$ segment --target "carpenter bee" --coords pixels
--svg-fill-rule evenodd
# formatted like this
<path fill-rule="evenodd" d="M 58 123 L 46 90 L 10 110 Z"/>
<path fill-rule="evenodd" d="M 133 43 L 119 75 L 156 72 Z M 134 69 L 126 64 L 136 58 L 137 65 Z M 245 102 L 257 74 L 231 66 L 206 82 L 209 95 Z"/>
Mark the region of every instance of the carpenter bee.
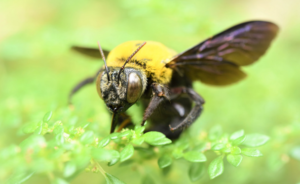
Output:
<path fill-rule="evenodd" d="M 251 21 L 236 25 L 214 36 L 183 52 L 178 54 L 171 49 L 158 42 L 150 41 L 129 41 L 121 44 L 112 50 L 108 51 L 102 50 L 99 43 L 99 49 L 80 47 L 73 47 L 74 50 L 89 56 L 100 58 L 99 50 L 101 54 L 105 64 L 95 75 L 82 81 L 74 87 L 69 96 L 69 102 L 74 93 L 84 86 L 95 81 L 98 94 L 104 101 L 108 109 L 112 114 L 112 119 L 110 133 L 114 132 L 117 126 L 121 129 L 131 123 L 130 118 L 126 113 L 127 109 L 140 100 L 145 111 L 141 123 L 143 126 L 147 120 L 151 123 L 148 131 L 153 130 L 163 132 L 168 138 L 177 138 L 184 128 L 192 124 L 200 115 L 202 111 L 204 102 L 203 98 L 196 92 L 192 89 L 192 82 L 197 80 L 207 84 L 219 86 L 228 85 L 239 81 L 247 76 L 241 69 L 242 66 L 249 65 L 258 60 L 267 50 L 278 31 L 278 26 L 273 23 L 264 21 Z"/>

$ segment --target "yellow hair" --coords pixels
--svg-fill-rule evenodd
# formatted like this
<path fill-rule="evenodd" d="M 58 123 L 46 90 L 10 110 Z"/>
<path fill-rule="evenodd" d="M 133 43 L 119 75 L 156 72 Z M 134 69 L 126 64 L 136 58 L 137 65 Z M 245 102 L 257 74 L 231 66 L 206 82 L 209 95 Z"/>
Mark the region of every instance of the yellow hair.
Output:
<path fill-rule="evenodd" d="M 158 42 L 151 41 L 147 41 L 146 45 L 127 63 L 125 67 L 131 67 L 140 70 L 144 71 L 147 77 L 147 78 L 151 78 L 153 82 L 156 82 L 162 84 L 166 84 L 170 82 L 172 75 L 172 69 L 164 67 L 165 65 L 169 58 L 170 58 L 176 54 L 176 52 L 168 48 L 162 44 Z M 122 67 L 125 61 L 144 41 L 129 41 L 119 45 L 110 52 L 107 59 L 107 65 L 114 67 Z"/>

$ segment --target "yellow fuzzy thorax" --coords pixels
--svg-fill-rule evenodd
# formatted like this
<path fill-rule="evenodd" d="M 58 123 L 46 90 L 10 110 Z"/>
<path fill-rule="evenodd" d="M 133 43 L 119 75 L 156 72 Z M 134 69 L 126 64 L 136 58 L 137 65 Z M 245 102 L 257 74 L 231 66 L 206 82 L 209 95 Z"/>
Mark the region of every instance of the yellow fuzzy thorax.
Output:
<path fill-rule="evenodd" d="M 145 72 L 146 76 L 155 82 L 162 84 L 166 84 L 170 82 L 172 75 L 172 69 L 164 67 L 167 63 L 169 58 L 170 58 L 176 54 L 176 52 L 168 48 L 162 44 L 158 42 L 151 41 L 147 41 L 146 45 L 138 51 L 136 55 L 127 63 L 125 67 L 131 67 Z M 129 41 L 119 45 L 110 52 L 107 58 L 107 67 L 122 67 L 127 58 L 145 41 Z"/>

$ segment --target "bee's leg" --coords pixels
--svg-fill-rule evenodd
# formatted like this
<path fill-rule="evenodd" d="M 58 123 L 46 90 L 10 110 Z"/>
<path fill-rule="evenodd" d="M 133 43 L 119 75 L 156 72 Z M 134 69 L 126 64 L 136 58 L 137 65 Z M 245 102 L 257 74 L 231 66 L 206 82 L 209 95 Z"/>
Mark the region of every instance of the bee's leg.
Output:
<path fill-rule="evenodd" d="M 151 99 L 149 104 L 146 109 L 143 117 L 143 121 L 141 125 L 144 126 L 145 123 L 147 119 L 151 116 L 154 111 L 158 106 L 164 99 L 164 98 L 169 99 L 169 95 L 166 87 L 162 85 L 154 83 L 151 86 L 153 90 L 153 95 Z"/>
<path fill-rule="evenodd" d="M 127 128 L 132 126 L 134 125 L 130 116 L 125 113 L 121 113 L 119 116 L 118 120 L 119 122 L 119 126 L 117 130 L 116 131 L 116 132 L 120 132 L 123 128 Z"/>
<path fill-rule="evenodd" d="M 172 100 L 182 94 L 187 94 L 194 103 L 195 101 L 195 105 L 190 112 L 183 121 L 174 127 L 169 126 L 171 131 L 175 131 L 175 130 L 183 128 L 188 126 L 194 122 L 199 116 L 201 114 L 203 107 L 201 106 L 205 103 L 204 99 L 191 88 L 182 87 L 178 87 L 170 89 L 170 96 Z"/>
<path fill-rule="evenodd" d="M 87 85 L 93 83 L 93 82 L 95 78 L 95 76 L 91 77 L 90 77 L 83 80 L 75 86 L 69 94 L 68 101 L 69 104 L 71 104 L 72 97 L 78 90 Z"/>

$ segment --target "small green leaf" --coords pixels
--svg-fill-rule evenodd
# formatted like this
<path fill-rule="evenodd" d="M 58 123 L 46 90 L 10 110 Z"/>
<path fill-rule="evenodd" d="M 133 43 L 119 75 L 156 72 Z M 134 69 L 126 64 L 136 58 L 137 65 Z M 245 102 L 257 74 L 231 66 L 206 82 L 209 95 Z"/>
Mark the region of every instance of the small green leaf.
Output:
<path fill-rule="evenodd" d="M 158 140 L 165 138 L 165 135 L 159 132 L 150 131 L 150 132 L 145 133 L 143 136 L 143 137 L 145 141 L 146 142 L 150 142 Z"/>
<path fill-rule="evenodd" d="M 149 142 L 146 142 L 149 144 L 155 146 L 164 145 L 172 143 L 172 141 L 171 140 L 167 138 L 164 138 L 162 139 Z"/>
<path fill-rule="evenodd" d="M 169 144 L 172 142 L 171 140 L 165 137 L 165 135 L 159 132 L 157 132 L 151 131 L 153 132 L 148 132 L 142 136 L 144 139 L 144 141 L 151 145 L 155 146 Z"/>
<path fill-rule="evenodd" d="M 144 132 L 145 128 L 145 126 L 136 126 L 135 129 L 135 133 L 138 135 L 142 134 Z"/>
<path fill-rule="evenodd" d="M 213 179 L 218 176 L 222 174 L 224 170 L 223 159 L 223 158 L 224 157 L 220 156 L 216 158 L 209 164 L 208 170 L 210 178 Z"/>
<path fill-rule="evenodd" d="M 182 157 L 183 155 L 183 150 L 181 149 L 176 148 L 178 149 L 174 149 L 172 153 L 172 156 L 176 159 L 178 159 Z"/>
<path fill-rule="evenodd" d="M 231 147 L 229 146 L 222 149 L 223 154 L 224 153 L 230 153 L 231 151 Z"/>
<path fill-rule="evenodd" d="M 210 129 L 209 134 L 208 136 L 210 140 L 217 140 L 222 134 L 222 129 L 220 125 L 216 125 L 218 126 L 214 126 L 214 127 Z"/>
<path fill-rule="evenodd" d="M 104 138 L 100 141 L 99 142 L 98 147 L 104 147 L 109 144 L 110 140 L 110 138 L 108 137 L 106 138 Z"/>
<path fill-rule="evenodd" d="M 70 183 L 65 180 L 61 178 L 55 178 L 52 183 L 53 184 L 68 184 Z"/>
<path fill-rule="evenodd" d="M 228 154 L 227 157 L 227 161 L 234 166 L 236 166 L 236 167 L 240 165 L 241 162 L 243 157 L 240 155 Z"/>
<path fill-rule="evenodd" d="M 124 137 L 129 137 L 127 138 L 131 137 L 132 133 L 131 131 L 127 130 L 128 131 L 121 132 L 119 136 L 119 137 L 123 138 Z"/>
<path fill-rule="evenodd" d="M 43 122 L 42 120 L 39 124 L 39 125 L 35 131 L 34 132 L 34 133 L 39 135 L 40 134 L 42 133 L 43 126 Z"/>
<path fill-rule="evenodd" d="M 22 132 L 26 134 L 34 132 L 37 128 L 38 127 L 38 123 L 34 122 L 35 123 L 31 123 L 25 124 L 22 128 Z"/>
<path fill-rule="evenodd" d="M 216 143 L 218 144 L 214 144 L 211 149 L 212 150 L 217 151 L 222 149 L 225 148 L 226 144 L 222 143 Z"/>
<path fill-rule="evenodd" d="M 51 119 L 52 115 L 52 111 L 47 112 L 44 116 L 43 119 L 44 122 L 47 122 Z"/>
<path fill-rule="evenodd" d="M 24 182 L 30 178 L 34 173 L 34 172 L 29 173 L 25 173 L 21 172 L 23 173 L 17 173 L 11 175 L 13 176 L 9 176 L 11 177 L 5 182 L 3 183 L 12 184 L 20 184 Z"/>
<path fill-rule="evenodd" d="M 230 140 L 234 140 L 243 136 L 244 136 L 244 130 L 241 130 L 237 131 L 232 134 L 231 133 Z"/>
<path fill-rule="evenodd" d="M 126 184 L 114 176 L 108 173 L 105 173 L 106 179 L 106 183 L 109 184 Z"/>
<path fill-rule="evenodd" d="M 119 158 L 115 158 L 113 159 L 106 165 L 111 166 L 112 166 L 116 164 L 119 160 Z"/>
<path fill-rule="evenodd" d="M 114 150 L 108 150 L 101 148 L 96 148 L 92 149 L 92 157 L 99 161 L 108 161 L 108 162 L 114 159 L 116 159 L 120 157 L 120 155 L 118 151 Z"/>
<path fill-rule="evenodd" d="M 190 180 L 193 182 L 197 181 L 198 180 L 202 177 L 205 172 L 205 164 L 203 163 L 192 163 L 189 169 L 189 172 L 188 172 Z"/>
<path fill-rule="evenodd" d="M 205 162 L 207 160 L 205 155 L 203 153 L 194 151 L 192 151 L 184 153 L 183 157 L 187 160 L 191 162 Z"/>
<path fill-rule="evenodd" d="M 161 156 L 158 160 L 158 164 L 160 168 L 165 168 L 172 164 L 172 158 L 171 157 L 167 155 L 165 155 Z"/>
<path fill-rule="evenodd" d="M 132 143 L 137 145 L 141 145 L 144 141 L 144 138 L 142 137 L 138 137 L 140 138 L 135 138 L 131 140 Z"/>
<path fill-rule="evenodd" d="M 231 153 L 234 154 L 240 154 L 241 153 L 241 149 L 239 147 L 235 146 L 234 145 L 231 149 Z"/>
<path fill-rule="evenodd" d="M 130 144 L 128 144 L 120 153 L 120 161 L 122 162 L 128 159 L 133 155 L 134 151 L 134 147 Z"/>
<path fill-rule="evenodd" d="M 148 175 L 146 175 L 142 180 L 142 184 L 155 184 L 154 180 Z"/>
<path fill-rule="evenodd" d="M 65 178 L 70 176 L 75 173 L 76 169 L 76 167 L 75 163 L 71 162 L 68 162 L 65 166 L 64 170 L 63 175 Z"/>
<path fill-rule="evenodd" d="M 119 139 L 120 137 L 119 138 L 119 133 L 117 132 L 113 133 L 111 133 L 109 137 L 110 137 L 111 140 Z"/>
<path fill-rule="evenodd" d="M 244 140 L 243 145 L 251 147 L 257 147 L 265 144 L 270 138 L 268 136 L 260 134 L 249 134 L 251 135 L 246 135 L 245 142 Z"/>
<path fill-rule="evenodd" d="M 231 141 L 233 145 L 238 145 L 242 144 L 245 140 L 245 135 L 244 135 L 240 137 L 232 141 Z"/>
<path fill-rule="evenodd" d="M 253 148 L 243 148 L 241 152 L 242 154 L 247 156 L 254 157 L 259 157 L 264 155 L 257 149 Z"/>
<path fill-rule="evenodd" d="M 94 140 L 94 135 L 93 131 L 86 131 L 80 138 L 80 142 L 82 142 L 84 144 L 91 144 Z"/>

